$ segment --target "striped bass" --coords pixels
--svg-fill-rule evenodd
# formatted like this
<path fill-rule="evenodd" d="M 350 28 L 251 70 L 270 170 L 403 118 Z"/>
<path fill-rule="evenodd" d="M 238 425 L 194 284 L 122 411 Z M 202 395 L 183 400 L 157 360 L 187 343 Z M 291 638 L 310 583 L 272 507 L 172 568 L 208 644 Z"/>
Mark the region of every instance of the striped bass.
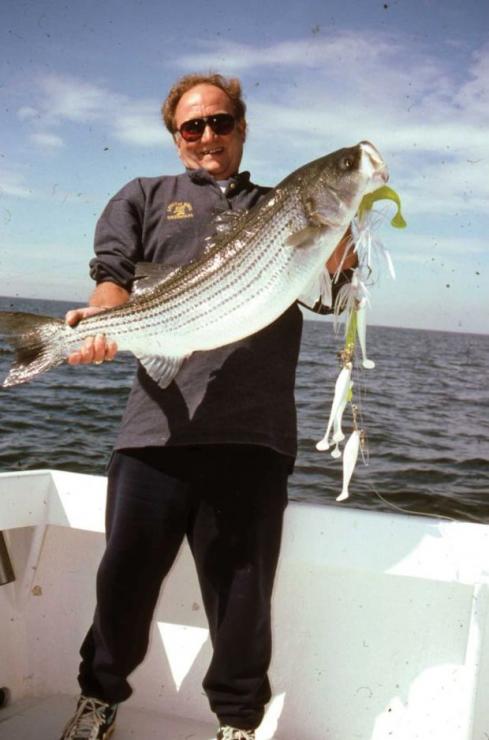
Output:
<path fill-rule="evenodd" d="M 86 318 L 73 327 L 56 318 L 15 312 L 0 313 L 0 331 L 16 350 L 16 358 L 2 386 L 7 387 L 26 382 L 38 374 L 59 365 L 89 337 L 102 334 L 122 351 L 131 351 L 141 362 L 150 376 L 164 388 L 173 380 L 185 359 L 195 351 L 208 350 L 231 343 L 257 332 L 271 323 L 293 304 L 324 271 L 326 262 L 342 238 L 356 213 L 363 197 L 388 181 L 387 167 L 372 143 L 362 142 L 356 146 L 342 149 L 302 166 L 271 190 L 255 208 L 243 213 L 230 212 L 216 224 L 217 233 L 206 245 L 201 258 L 169 272 L 161 265 L 144 263 L 137 266 L 135 283 L 129 301 Z"/>

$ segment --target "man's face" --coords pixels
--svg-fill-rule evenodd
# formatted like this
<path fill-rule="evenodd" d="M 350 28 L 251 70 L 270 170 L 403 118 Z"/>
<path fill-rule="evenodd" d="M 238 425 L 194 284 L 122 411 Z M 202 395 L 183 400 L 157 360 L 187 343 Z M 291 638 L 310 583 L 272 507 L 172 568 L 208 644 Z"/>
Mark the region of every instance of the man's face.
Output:
<path fill-rule="evenodd" d="M 178 132 L 175 139 L 180 158 L 185 166 L 190 169 L 205 169 L 217 179 L 225 179 L 237 173 L 240 164 L 245 136 L 245 126 L 244 121 L 237 121 L 232 133 L 221 135 L 214 133 L 209 125 L 206 126 L 201 138 L 193 142 L 186 141 Z M 234 115 L 233 105 L 226 93 L 216 86 L 208 84 L 199 84 L 189 90 L 180 98 L 175 113 L 175 128 L 178 129 L 183 123 L 192 119 L 223 113 Z"/>

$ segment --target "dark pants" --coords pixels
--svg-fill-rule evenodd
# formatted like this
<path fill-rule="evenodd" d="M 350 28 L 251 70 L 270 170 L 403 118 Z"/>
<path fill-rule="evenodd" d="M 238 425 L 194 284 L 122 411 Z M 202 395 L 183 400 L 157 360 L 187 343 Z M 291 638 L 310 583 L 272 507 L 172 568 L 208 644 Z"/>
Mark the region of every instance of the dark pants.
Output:
<path fill-rule="evenodd" d="M 107 547 L 97 575 L 97 606 L 93 624 L 81 648 L 80 684 L 82 693 L 115 704 L 129 697 L 131 690 L 126 678 L 143 659 L 147 649 L 150 625 L 162 581 L 173 563 L 183 539 L 187 535 L 196 566 L 213 645 L 213 657 L 203 684 L 212 709 L 223 723 L 243 729 L 258 727 L 271 694 L 267 674 L 271 653 L 270 603 L 279 550 L 290 460 L 268 448 L 236 445 L 208 445 L 202 447 L 154 448 L 116 452 L 110 464 L 107 509 Z"/>

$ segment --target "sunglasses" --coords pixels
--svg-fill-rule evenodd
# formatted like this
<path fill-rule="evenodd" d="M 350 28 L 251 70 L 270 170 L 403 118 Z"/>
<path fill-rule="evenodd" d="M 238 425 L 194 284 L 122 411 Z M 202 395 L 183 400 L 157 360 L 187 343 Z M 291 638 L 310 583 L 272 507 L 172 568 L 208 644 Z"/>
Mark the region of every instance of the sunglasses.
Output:
<path fill-rule="evenodd" d="M 225 113 L 219 113 L 214 115 L 193 119 L 186 121 L 180 126 L 178 130 L 183 139 L 189 142 L 194 142 L 201 138 L 208 124 L 212 131 L 218 135 L 224 135 L 229 134 L 233 131 L 235 124 L 235 119 L 231 114 Z"/>

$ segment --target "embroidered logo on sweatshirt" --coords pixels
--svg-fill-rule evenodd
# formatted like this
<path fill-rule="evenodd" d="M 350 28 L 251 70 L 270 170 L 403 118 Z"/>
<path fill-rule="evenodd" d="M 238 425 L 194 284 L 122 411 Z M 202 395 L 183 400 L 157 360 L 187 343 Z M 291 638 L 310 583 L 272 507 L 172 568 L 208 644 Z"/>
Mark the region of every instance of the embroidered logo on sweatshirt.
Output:
<path fill-rule="evenodd" d="M 176 220 L 180 219 L 193 218 L 194 215 L 191 203 L 182 201 L 174 201 L 169 204 L 167 208 L 167 220 Z"/>

